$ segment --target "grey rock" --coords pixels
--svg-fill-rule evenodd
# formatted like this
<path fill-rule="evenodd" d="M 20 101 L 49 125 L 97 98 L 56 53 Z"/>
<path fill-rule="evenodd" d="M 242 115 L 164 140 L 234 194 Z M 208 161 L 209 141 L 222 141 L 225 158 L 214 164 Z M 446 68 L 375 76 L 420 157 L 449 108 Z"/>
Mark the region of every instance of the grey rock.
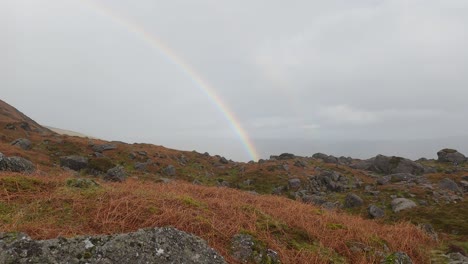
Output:
<path fill-rule="evenodd" d="M 108 181 L 117 182 L 123 182 L 127 176 L 127 175 L 123 167 L 121 166 L 116 166 L 116 167 L 109 169 L 104 177 L 104 180 Z"/>
<path fill-rule="evenodd" d="M 24 150 L 28 150 L 31 149 L 32 144 L 30 140 L 24 138 L 20 138 L 15 140 L 11 143 L 11 145 L 19 147 Z"/>
<path fill-rule="evenodd" d="M 381 264 L 411 264 L 413 263 L 411 259 L 406 253 L 402 252 L 396 252 L 385 257 L 381 262 Z"/>
<path fill-rule="evenodd" d="M 219 160 L 220 163 L 223 164 L 228 164 L 229 162 L 225 157 L 221 157 Z"/>
<path fill-rule="evenodd" d="M 16 130 L 16 128 L 14 124 L 8 123 L 4 128 L 8 130 Z"/>
<path fill-rule="evenodd" d="M 325 163 L 338 164 L 339 162 L 338 158 L 334 157 L 335 156 L 328 155 L 321 153 L 317 153 L 313 155 L 312 156 L 312 157 L 318 159 L 322 159 Z"/>
<path fill-rule="evenodd" d="M 465 156 L 466 155 L 464 155 L 456 150 L 452 149 L 443 149 L 438 152 L 437 153 L 439 162 L 450 162 L 459 164 L 464 162 L 467 160 Z"/>
<path fill-rule="evenodd" d="M 460 185 L 461 187 L 464 192 L 468 192 L 468 181 L 462 180 L 461 182 L 460 180 Z"/>
<path fill-rule="evenodd" d="M 345 199 L 344 206 L 346 208 L 351 208 L 358 207 L 362 206 L 364 202 L 362 198 L 357 195 L 353 193 L 348 193 Z"/>
<path fill-rule="evenodd" d="M 236 234 L 231 240 L 231 254 L 233 258 L 241 263 L 254 263 L 258 264 L 263 263 L 270 263 L 274 264 L 276 263 L 280 263 L 278 255 L 275 251 L 266 248 L 257 241 L 250 235 L 246 234 Z"/>
<path fill-rule="evenodd" d="M 296 156 L 293 154 L 287 153 L 283 153 L 279 155 L 277 159 L 280 160 L 290 160 L 295 158 Z"/>
<path fill-rule="evenodd" d="M 71 155 L 73 156 L 69 156 L 61 157 L 60 160 L 60 165 L 61 167 L 65 167 L 75 171 L 79 171 L 86 168 L 88 165 L 88 159 L 84 157 L 75 155 Z"/>
<path fill-rule="evenodd" d="M 452 180 L 448 178 L 445 178 L 441 180 L 438 185 L 439 187 L 440 188 L 445 190 L 449 190 L 449 191 L 461 193 L 462 192 L 457 183 Z"/>
<path fill-rule="evenodd" d="M 105 151 L 113 150 L 117 148 L 117 145 L 108 143 L 110 144 L 108 144 L 94 145 L 92 148 L 94 152 L 99 152 L 101 153 Z"/>
<path fill-rule="evenodd" d="M 380 185 L 384 185 L 388 184 L 391 180 L 391 177 L 389 176 L 381 176 L 383 177 L 379 177 L 377 180 L 377 184 Z"/>
<path fill-rule="evenodd" d="M 301 180 L 297 178 L 292 178 L 294 179 L 289 179 L 288 181 L 288 185 L 290 189 L 296 190 L 300 188 L 301 186 Z"/>
<path fill-rule="evenodd" d="M 305 161 L 301 160 L 296 160 L 294 164 L 294 166 L 301 168 L 303 168 L 307 166 L 307 163 Z"/>
<path fill-rule="evenodd" d="M 141 156 L 146 157 L 148 155 L 146 151 L 137 151 L 137 154 Z"/>
<path fill-rule="evenodd" d="M 26 159 L 19 157 L 14 156 L 12 157 L 6 157 L 4 154 L 0 153 L 0 171 L 22 172 L 30 173 L 34 171 L 35 167 L 32 162 Z"/>
<path fill-rule="evenodd" d="M 58 263 L 107 263 L 159 263 L 163 264 L 176 263 L 209 263 L 222 264 L 226 263 L 220 255 L 207 245 L 205 241 L 193 235 L 171 228 L 159 228 L 142 230 L 132 233 L 90 237 L 86 236 L 66 239 L 66 238 L 36 241 L 23 234 L 10 234 L 0 233 L 0 263 L 33 263 L 37 264 Z"/>
<path fill-rule="evenodd" d="M 147 162 L 136 162 L 134 165 L 134 169 L 140 171 L 145 171 L 147 170 L 147 166 L 150 164 Z"/>
<path fill-rule="evenodd" d="M 370 217 L 375 219 L 384 217 L 385 216 L 385 212 L 384 210 L 380 208 L 375 205 L 370 205 L 368 208 L 368 213 Z"/>
<path fill-rule="evenodd" d="M 377 155 L 377 156 L 368 160 L 361 161 L 356 164 L 350 166 L 357 169 L 367 170 L 387 175 L 391 174 L 402 173 L 410 173 L 414 175 L 422 175 L 425 171 L 425 167 L 422 165 L 411 160 L 399 157 L 394 156 L 390 157 L 382 155 Z"/>
<path fill-rule="evenodd" d="M 451 253 L 447 254 L 448 262 L 446 263 L 451 264 L 468 264 L 468 257 L 461 254 L 462 253 L 457 252 L 455 253 Z"/>
<path fill-rule="evenodd" d="M 176 168 L 172 165 L 168 165 L 165 169 L 164 167 L 164 171 L 163 169 L 164 174 L 171 176 L 177 175 L 176 174 Z"/>
<path fill-rule="evenodd" d="M 397 174 L 392 174 L 388 176 L 391 178 L 391 181 L 396 182 L 407 181 L 411 181 L 416 179 L 416 176 L 410 173 L 395 173 Z"/>
<path fill-rule="evenodd" d="M 94 180 L 81 178 L 75 178 L 73 179 L 68 179 L 66 183 L 68 187 L 78 188 L 81 189 L 87 189 L 101 186 L 96 182 Z"/>
<path fill-rule="evenodd" d="M 400 211 L 409 209 L 417 206 L 415 202 L 411 200 L 404 198 L 396 198 L 392 200 L 391 204 L 393 212 L 395 212 L 395 213 Z"/>

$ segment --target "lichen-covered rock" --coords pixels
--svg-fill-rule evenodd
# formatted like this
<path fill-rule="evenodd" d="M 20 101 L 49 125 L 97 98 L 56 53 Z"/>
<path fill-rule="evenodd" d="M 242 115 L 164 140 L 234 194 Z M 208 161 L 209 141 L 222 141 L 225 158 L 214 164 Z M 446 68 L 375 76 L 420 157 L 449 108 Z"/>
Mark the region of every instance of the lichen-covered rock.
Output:
<path fill-rule="evenodd" d="M 0 171 L 22 172 L 30 173 L 34 171 L 35 167 L 32 162 L 23 158 L 19 157 L 6 157 L 4 154 L 0 153 Z"/>
<path fill-rule="evenodd" d="M 400 211 L 409 209 L 417 206 L 415 202 L 411 200 L 404 198 L 395 198 L 397 199 L 393 199 L 391 203 L 392 209 L 395 213 Z"/>
<path fill-rule="evenodd" d="M 385 257 L 381 262 L 381 264 L 411 264 L 413 263 L 411 259 L 406 253 L 402 252 L 396 252 Z"/>
<path fill-rule="evenodd" d="M 280 263 L 278 255 L 274 250 L 268 249 L 260 242 L 250 235 L 246 234 L 237 234 L 232 238 L 231 243 L 232 257 L 238 261 L 242 263 L 258 263 L 256 264 L 265 263 L 269 263 L 273 264 L 276 263 Z"/>
<path fill-rule="evenodd" d="M 391 174 L 402 173 L 409 173 L 415 175 L 420 175 L 426 172 L 426 168 L 422 165 L 416 162 L 403 158 L 394 156 L 390 157 L 382 155 L 377 155 L 377 156 L 368 160 L 361 161 L 356 164 L 352 165 L 353 168 L 367 170 L 387 175 Z"/>
<path fill-rule="evenodd" d="M 83 189 L 87 189 L 97 187 L 99 187 L 99 184 L 93 180 L 89 179 L 78 178 L 74 178 L 72 179 L 68 179 L 66 182 L 67 186 L 70 187 Z"/>
<path fill-rule="evenodd" d="M 11 145 L 19 147 L 24 150 L 29 150 L 31 148 L 32 144 L 30 140 L 24 138 L 20 138 L 15 140 L 11 143 Z"/>
<path fill-rule="evenodd" d="M 461 193 L 462 191 L 459 187 L 457 183 L 452 180 L 448 178 L 443 178 L 439 183 L 439 188 L 446 190 L 448 190 L 454 192 Z"/>
<path fill-rule="evenodd" d="M 443 149 L 438 152 L 437 153 L 439 162 L 443 162 L 462 163 L 466 161 L 467 159 L 464 155 L 456 150 L 452 149 Z"/>
<path fill-rule="evenodd" d="M 357 195 L 353 193 L 350 193 L 346 196 L 344 204 L 345 209 L 346 208 L 351 208 L 358 207 L 362 206 L 364 202 L 362 198 Z"/>
<path fill-rule="evenodd" d="M 85 169 L 88 165 L 88 159 L 84 157 L 75 155 L 71 155 L 73 156 L 65 156 L 60 158 L 60 163 L 61 167 L 65 167 L 75 171 L 80 171 L 81 169 Z"/>
<path fill-rule="evenodd" d="M 116 149 L 118 147 L 114 144 L 103 144 L 101 145 L 94 145 L 92 148 L 94 152 L 98 152 L 101 153 L 105 151 L 112 150 Z"/>
<path fill-rule="evenodd" d="M 162 264 L 177 263 L 205 263 L 222 264 L 226 263 L 220 255 L 207 245 L 205 241 L 193 235 L 171 228 L 156 228 L 137 231 L 133 233 L 112 235 L 108 236 L 80 237 L 67 239 L 63 238 L 39 241 L 32 240 L 26 235 L 20 233 L 12 234 L 0 233 L 0 263 L 32 263 L 37 264 L 60 263 L 110 263 L 158 263 Z"/>
<path fill-rule="evenodd" d="M 104 177 L 104 180 L 108 181 L 119 182 L 123 182 L 127 176 L 127 175 L 124 168 L 121 166 L 116 166 L 116 167 L 109 169 Z"/>
<path fill-rule="evenodd" d="M 375 205 L 370 205 L 368 208 L 368 213 L 370 217 L 375 219 L 384 217 L 385 215 L 385 211 L 381 208 L 380 208 Z"/>
<path fill-rule="evenodd" d="M 165 169 L 164 167 L 164 171 L 163 169 L 164 174 L 171 176 L 177 175 L 176 174 L 176 168 L 172 165 L 168 165 Z"/>

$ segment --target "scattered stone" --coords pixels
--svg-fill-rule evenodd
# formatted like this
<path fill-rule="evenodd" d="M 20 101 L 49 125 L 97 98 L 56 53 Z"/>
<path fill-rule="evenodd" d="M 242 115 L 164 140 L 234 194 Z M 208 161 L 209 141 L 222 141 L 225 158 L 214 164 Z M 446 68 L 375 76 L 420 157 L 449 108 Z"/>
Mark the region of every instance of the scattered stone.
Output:
<path fill-rule="evenodd" d="M 163 170 L 164 174 L 171 176 L 177 175 L 176 174 L 176 169 L 173 165 L 169 165 Z"/>
<path fill-rule="evenodd" d="M 4 128 L 8 130 L 16 130 L 16 128 L 14 124 L 8 123 L 10 124 L 7 124 Z"/>
<path fill-rule="evenodd" d="M 289 189 L 296 190 L 300 188 L 301 186 L 301 180 L 297 178 L 292 178 L 294 179 L 289 179 L 288 182 Z"/>
<path fill-rule="evenodd" d="M 409 209 L 417 206 L 415 202 L 411 200 L 404 198 L 396 198 L 392 200 L 391 204 L 393 212 L 395 212 L 395 213 L 400 211 Z"/>
<path fill-rule="evenodd" d="M 438 239 L 438 235 L 437 233 L 431 224 L 425 223 L 424 224 L 420 224 L 419 227 L 422 230 L 431 237 L 435 240 L 437 241 Z"/>
<path fill-rule="evenodd" d="M 416 176 L 412 174 L 408 173 L 399 173 L 395 174 L 388 175 L 391 179 L 391 181 L 396 182 L 408 181 L 412 181 L 416 179 Z"/>
<path fill-rule="evenodd" d="M 192 183 L 192 184 L 197 185 L 202 185 L 202 182 L 197 179 L 195 179 Z"/>
<path fill-rule="evenodd" d="M 134 166 L 134 169 L 140 171 L 145 171 L 147 170 L 147 166 L 150 164 L 147 162 L 136 162 Z"/>
<path fill-rule="evenodd" d="M 123 182 L 127 176 L 127 175 L 123 167 L 121 166 L 116 166 L 116 167 L 109 169 L 104 177 L 104 180 L 108 181 L 117 182 Z"/>
<path fill-rule="evenodd" d="M 73 155 L 71 156 L 60 157 L 60 165 L 61 167 L 65 167 L 75 171 L 79 171 L 83 169 L 87 168 L 89 161 L 88 163 L 88 159 L 82 156 Z"/>
<path fill-rule="evenodd" d="M 270 249 L 266 249 L 263 245 L 254 239 L 251 235 L 245 234 L 237 234 L 232 238 L 231 243 L 231 252 L 233 258 L 241 263 L 254 263 L 258 264 L 263 263 L 280 263 L 277 252 Z"/>
<path fill-rule="evenodd" d="M 20 138 L 15 140 L 11 143 L 11 145 L 19 147 L 24 150 L 28 150 L 31 149 L 32 144 L 30 140 L 24 138 Z"/>
<path fill-rule="evenodd" d="M 305 161 L 301 160 L 296 160 L 294 164 L 294 166 L 301 168 L 305 168 L 307 165 L 307 163 Z"/>
<path fill-rule="evenodd" d="M 465 256 L 458 252 L 454 253 L 451 253 L 447 254 L 448 262 L 446 263 L 451 264 L 468 264 L 468 257 Z"/>
<path fill-rule="evenodd" d="M 137 156 L 136 153 L 133 152 L 129 154 L 129 159 L 133 160 L 136 159 Z"/>
<path fill-rule="evenodd" d="M 357 195 L 353 193 L 350 193 L 346 196 L 344 204 L 345 209 L 346 208 L 351 208 L 358 207 L 362 206 L 364 202 L 362 198 Z"/>
<path fill-rule="evenodd" d="M 101 153 L 105 151 L 113 150 L 117 148 L 117 145 L 108 143 L 110 144 L 94 145 L 92 148 L 94 152 L 98 152 Z"/>
<path fill-rule="evenodd" d="M 32 162 L 26 159 L 19 157 L 14 156 L 12 157 L 6 157 L 4 154 L 0 153 L 0 171 L 22 172 L 29 173 L 33 172 L 35 169 L 35 167 Z"/>
<path fill-rule="evenodd" d="M 448 190 L 454 192 L 460 193 L 462 192 L 457 183 L 452 180 L 448 178 L 445 178 L 441 180 L 438 185 L 440 189 Z"/>
<path fill-rule="evenodd" d="M 89 179 L 77 178 L 72 178 L 74 179 L 69 179 L 66 181 L 66 185 L 69 187 L 71 187 L 83 189 L 87 189 L 95 187 L 99 187 L 99 184 L 97 183 L 93 180 Z"/>
<path fill-rule="evenodd" d="M 461 153 L 454 149 L 443 149 L 438 152 L 437 153 L 439 162 L 450 162 L 458 164 L 464 163 L 467 160 L 465 156 Z"/>
<path fill-rule="evenodd" d="M 188 264 L 205 263 L 222 264 L 226 263 L 222 256 L 209 247 L 205 241 L 200 238 L 173 228 L 159 228 L 142 230 L 132 233 L 90 237 L 84 236 L 73 238 L 63 238 L 39 241 L 33 240 L 26 235 L 16 233 L 12 234 L 0 233 L 0 263 L 125 263 L 159 263 L 163 264 L 176 263 L 184 263 Z"/>
<path fill-rule="evenodd" d="M 289 167 L 288 164 L 283 164 L 279 167 L 281 167 L 281 169 L 287 172 L 289 171 Z"/>
<path fill-rule="evenodd" d="M 368 212 L 370 217 L 376 219 L 381 218 L 385 216 L 385 212 L 384 210 L 380 208 L 375 205 L 370 205 L 368 208 Z"/>
<path fill-rule="evenodd" d="M 461 182 L 460 180 L 460 185 L 461 187 L 464 192 L 468 192 L 468 181 L 462 180 Z"/>
<path fill-rule="evenodd" d="M 137 151 L 137 154 L 141 156 L 146 157 L 148 155 L 146 151 Z"/>
<path fill-rule="evenodd" d="M 385 257 L 381 262 L 381 264 L 411 264 L 413 263 L 411 259 L 406 253 L 402 252 L 396 252 Z"/>
<path fill-rule="evenodd" d="M 391 177 L 389 176 L 381 176 L 383 177 L 379 177 L 377 180 L 377 184 L 380 185 L 385 185 L 389 183 L 391 179 Z"/>

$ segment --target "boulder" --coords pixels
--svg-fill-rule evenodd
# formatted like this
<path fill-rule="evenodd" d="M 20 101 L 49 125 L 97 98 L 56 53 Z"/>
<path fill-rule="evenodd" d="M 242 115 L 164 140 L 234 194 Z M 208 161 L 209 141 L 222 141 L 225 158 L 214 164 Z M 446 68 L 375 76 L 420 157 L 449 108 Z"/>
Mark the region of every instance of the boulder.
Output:
<path fill-rule="evenodd" d="M 468 159 L 464 155 L 456 150 L 452 149 L 443 149 L 438 152 L 437 153 L 439 162 L 450 162 L 459 164 L 464 162 Z"/>
<path fill-rule="evenodd" d="M 108 181 L 117 182 L 123 182 L 127 176 L 127 175 L 123 167 L 121 166 L 116 166 L 116 167 L 109 169 L 104 177 L 104 180 Z"/>
<path fill-rule="evenodd" d="M 28 150 L 31 149 L 32 144 L 30 140 L 24 138 L 20 138 L 15 140 L 11 143 L 11 145 L 19 147 L 24 150 Z"/>
<path fill-rule="evenodd" d="M 164 171 L 163 169 L 164 174 L 171 176 L 177 175 L 176 174 L 176 168 L 172 165 L 168 165 L 165 169 L 164 167 Z"/>
<path fill-rule="evenodd" d="M 12 157 L 6 157 L 4 154 L 0 153 L 0 171 L 22 172 L 30 173 L 34 171 L 35 167 L 32 162 L 26 159 L 19 157 L 14 156 Z"/>
<path fill-rule="evenodd" d="M 294 179 L 289 179 L 288 182 L 289 189 L 296 190 L 300 188 L 301 186 L 301 180 L 297 178 L 292 178 Z"/>
<path fill-rule="evenodd" d="M 393 174 L 389 175 L 390 179 L 394 182 L 409 181 L 415 180 L 418 177 L 410 173 L 395 173 L 397 174 Z"/>
<path fill-rule="evenodd" d="M 349 193 L 346 197 L 345 199 L 344 206 L 346 208 L 353 208 L 362 206 L 364 202 L 362 198 L 357 195 L 353 193 Z"/>
<path fill-rule="evenodd" d="M 60 158 L 60 163 L 61 167 L 65 167 L 75 171 L 79 171 L 88 167 L 88 163 L 89 163 L 88 159 L 86 157 L 75 155 L 71 155 L 73 156 L 65 156 Z"/>
<path fill-rule="evenodd" d="M 385 212 L 384 210 L 380 208 L 375 205 L 370 205 L 368 208 L 368 213 L 370 217 L 375 219 L 384 217 L 385 216 Z"/>
<path fill-rule="evenodd" d="M 440 188 L 445 190 L 449 190 L 449 191 L 461 193 L 462 191 L 458 185 L 457 183 L 452 180 L 448 178 L 445 178 L 441 180 L 438 185 L 439 187 Z"/>
<path fill-rule="evenodd" d="M 295 158 L 295 155 L 293 154 L 287 153 L 283 153 L 281 154 L 276 158 L 279 160 L 290 160 Z"/>
<path fill-rule="evenodd" d="M 396 198 L 392 200 L 391 204 L 393 212 L 395 212 L 395 213 L 400 211 L 409 209 L 417 206 L 415 202 L 411 200 L 404 198 Z"/>
<path fill-rule="evenodd" d="M 118 147 L 114 144 L 110 144 L 110 143 L 108 144 L 94 145 L 92 148 L 94 152 L 98 152 L 101 153 L 105 151 L 112 150 L 116 149 Z"/>
<path fill-rule="evenodd" d="M 219 160 L 220 163 L 223 164 L 228 164 L 229 162 L 225 157 L 221 157 Z"/>
<path fill-rule="evenodd" d="M 339 159 L 331 155 L 329 155 L 322 153 L 317 153 L 313 155 L 312 156 L 312 157 L 317 159 L 321 159 L 326 163 L 337 164 L 339 163 Z"/>
<path fill-rule="evenodd" d="M 391 174 L 402 173 L 409 173 L 415 175 L 420 175 L 425 173 L 425 167 L 422 165 L 411 160 L 399 157 L 394 156 L 390 157 L 382 155 L 378 155 L 375 157 L 367 160 L 361 161 L 351 167 L 358 169 L 367 170 L 387 175 Z"/>
<path fill-rule="evenodd" d="M 224 258 L 207 245 L 205 241 L 200 238 L 173 228 L 164 227 L 152 229 L 140 230 L 133 233 L 97 236 L 82 236 L 74 238 L 62 238 L 38 241 L 33 240 L 24 234 L 18 233 L 10 234 L 0 233 L 0 263 L 118 263 L 158 263 L 162 264 L 177 263 L 184 263 L 189 264 L 202 263 L 225 264 Z"/>

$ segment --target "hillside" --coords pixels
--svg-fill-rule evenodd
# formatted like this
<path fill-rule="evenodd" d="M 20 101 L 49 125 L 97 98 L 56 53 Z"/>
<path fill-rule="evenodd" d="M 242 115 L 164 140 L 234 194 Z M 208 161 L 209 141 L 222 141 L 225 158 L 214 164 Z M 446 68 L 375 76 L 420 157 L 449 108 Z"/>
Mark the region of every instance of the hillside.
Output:
<path fill-rule="evenodd" d="M 231 161 L 225 158 L 195 151 L 180 151 L 148 144 L 130 144 L 56 134 L 40 125 L 4 102 L 0 101 L 0 152 L 4 154 L 0 159 L 0 199 L 0 232 L 22 231 L 35 239 L 50 239 L 59 236 L 72 237 L 77 235 L 110 234 L 135 231 L 141 228 L 171 226 L 202 237 L 230 263 L 266 263 L 279 260 L 283 263 L 375 263 L 384 260 L 391 264 L 397 257 L 392 253 L 405 252 L 415 263 L 444 262 L 449 254 L 454 258 L 465 255 L 468 250 L 468 203 L 465 196 L 468 189 L 468 165 L 463 154 L 448 149 L 439 152 L 439 160 L 420 159 L 416 162 L 404 158 L 379 156 L 366 160 L 330 156 L 318 153 L 309 157 L 301 157 L 286 153 L 255 162 L 244 163 Z M 249 256 L 243 257 L 238 248 L 244 246 L 247 240 Z"/>

